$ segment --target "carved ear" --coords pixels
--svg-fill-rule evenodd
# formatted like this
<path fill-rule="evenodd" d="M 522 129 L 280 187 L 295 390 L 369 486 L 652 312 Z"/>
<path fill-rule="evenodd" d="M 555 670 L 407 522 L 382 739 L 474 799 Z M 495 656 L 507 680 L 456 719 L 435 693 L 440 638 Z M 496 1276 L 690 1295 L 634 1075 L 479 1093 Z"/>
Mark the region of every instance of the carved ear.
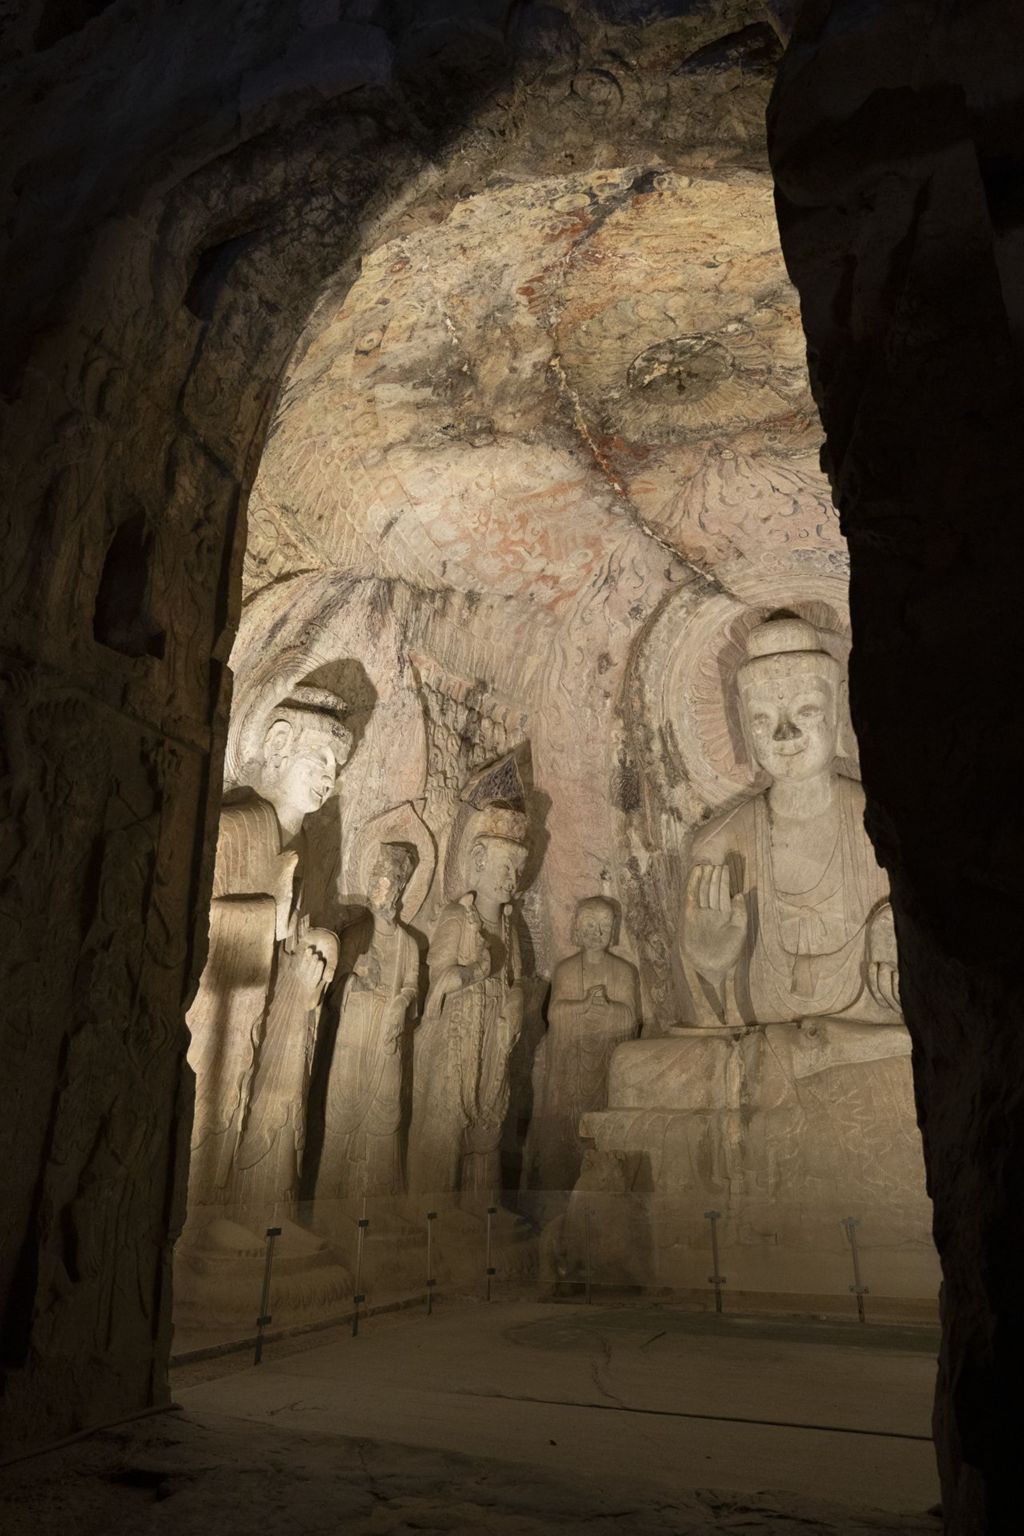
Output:
<path fill-rule="evenodd" d="M 278 759 L 286 752 L 292 741 L 294 734 L 293 725 L 288 720 L 279 719 L 272 722 L 268 729 L 264 738 L 264 754 L 267 759 Z"/>

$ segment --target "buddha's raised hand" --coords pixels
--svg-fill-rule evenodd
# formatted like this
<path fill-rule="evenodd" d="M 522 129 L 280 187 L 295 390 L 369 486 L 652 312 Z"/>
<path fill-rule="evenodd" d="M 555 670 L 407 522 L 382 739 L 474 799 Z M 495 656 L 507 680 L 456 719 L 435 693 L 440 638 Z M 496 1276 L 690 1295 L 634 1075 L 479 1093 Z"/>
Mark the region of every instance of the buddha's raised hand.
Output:
<path fill-rule="evenodd" d="M 746 904 L 742 893 L 732 894 L 730 873 L 727 864 L 697 863 L 692 866 L 688 879 L 683 919 L 682 946 L 684 955 L 702 975 L 718 984 L 736 965 L 743 950 L 747 929 Z"/>

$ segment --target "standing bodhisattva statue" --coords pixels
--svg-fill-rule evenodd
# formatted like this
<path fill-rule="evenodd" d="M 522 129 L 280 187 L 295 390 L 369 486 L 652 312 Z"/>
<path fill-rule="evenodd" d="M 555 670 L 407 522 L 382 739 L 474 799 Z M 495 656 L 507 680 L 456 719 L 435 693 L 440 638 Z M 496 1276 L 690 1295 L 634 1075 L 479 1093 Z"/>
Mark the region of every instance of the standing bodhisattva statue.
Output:
<path fill-rule="evenodd" d="M 352 737 L 342 722 L 343 701 L 323 690 L 299 686 L 272 711 L 258 762 L 246 766 L 252 796 L 223 809 L 219 826 L 207 962 L 188 1020 L 192 1036 L 189 1058 L 197 1079 L 189 1195 L 190 1215 L 200 1215 L 200 1207 L 232 1207 L 231 1218 L 250 1226 L 289 1216 L 295 1200 L 304 1139 L 310 1064 L 320 1004 L 337 962 L 336 935 L 311 926 L 303 903 L 304 817 L 324 805 L 351 750 Z"/>
<path fill-rule="evenodd" d="M 895 937 L 886 876 L 878 865 L 864 826 L 864 795 L 860 785 L 836 771 L 841 715 L 841 668 L 810 623 L 789 615 L 777 615 L 752 630 L 737 678 L 742 725 L 751 753 L 770 780 L 768 787 L 701 829 L 694 838 L 680 942 L 696 1025 L 780 1023 L 827 1015 L 872 1023 L 895 1023 L 900 1013 Z"/>
<path fill-rule="evenodd" d="M 510 1094 L 509 1058 L 523 1027 L 522 969 L 513 900 L 527 855 L 525 816 L 508 805 L 494 804 L 474 813 L 465 832 L 469 847 L 468 866 L 475 888 L 441 910 L 435 925 L 428 955 L 430 987 L 416 1043 L 413 1110 L 409 1156 L 409 1181 L 415 1193 L 432 1197 L 459 1192 L 463 1205 L 483 1207 L 500 1188 L 500 1142 Z"/>
<path fill-rule="evenodd" d="M 403 1061 L 407 1020 L 418 995 L 420 959 L 415 938 L 398 920 L 401 899 L 413 870 L 413 852 L 402 845 L 383 843 L 371 870 L 366 893 L 371 912 L 342 933 L 338 981 L 341 991 L 339 1017 L 327 1079 L 323 1145 L 317 1182 L 317 1198 L 337 1199 L 397 1195 L 402 1189 L 402 1163 Z"/>

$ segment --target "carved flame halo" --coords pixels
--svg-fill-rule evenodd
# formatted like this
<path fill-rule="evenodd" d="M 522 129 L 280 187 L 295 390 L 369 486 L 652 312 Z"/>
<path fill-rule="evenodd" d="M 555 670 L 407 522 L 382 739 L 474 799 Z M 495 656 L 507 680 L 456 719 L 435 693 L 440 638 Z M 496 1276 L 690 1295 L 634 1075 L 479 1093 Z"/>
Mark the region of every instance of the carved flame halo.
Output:
<path fill-rule="evenodd" d="M 432 836 L 414 804 L 405 801 L 364 822 L 355 835 L 349 868 L 355 888 L 351 895 L 365 901 L 371 873 L 382 843 L 405 845 L 415 851 L 416 863 L 402 898 L 399 916 L 406 923 L 413 922 L 426 901 L 433 880 L 436 864 L 436 850 Z"/>
<path fill-rule="evenodd" d="M 447 901 L 456 900 L 474 887 L 471 857 L 473 845 L 481 837 L 499 837 L 523 847 L 529 847 L 528 819 L 525 812 L 526 792 L 517 752 L 513 751 L 476 772 L 463 787 L 455 817 L 449 831 L 444 862 L 444 896 Z"/>

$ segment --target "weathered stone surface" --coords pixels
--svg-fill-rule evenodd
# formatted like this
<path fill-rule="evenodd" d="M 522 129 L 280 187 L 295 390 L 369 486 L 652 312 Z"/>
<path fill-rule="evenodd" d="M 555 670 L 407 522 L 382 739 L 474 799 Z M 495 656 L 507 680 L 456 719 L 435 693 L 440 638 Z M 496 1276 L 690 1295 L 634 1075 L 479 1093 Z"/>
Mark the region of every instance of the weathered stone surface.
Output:
<path fill-rule="evenodd" d="M 402 5 L 218 2 L 163 10 L 7 8 L 1 23 L 7 276 L 2 347 L 4 810 L 9 810 L 0 919 L 4 959 L 5 1205 L 0 1271 L 6 1435 L 36 1441 L 162 1396 L 170 1241 L 181 1223 L 190 1108 L 182 1020 L 202 969 L 229 695 L 225 664 L 241 606 L 242 517 L 286 368 L 290 387 L 356 293 L 357 262 L 405 242 L 424 268 L 436 235 L 454 275 L 460 240 L 471 272 L 503 240 L 493 210 L 524 205 L 523 240 L 489 268 L 502 302 L 438 291 L 431 271 L 395 272 L 396 369 L 363 313 L 332 409 L 372 398 L 368 432 L 383 460 L 322 454 L 332 492 L 349 478 L 368 515 L 344 523 L 344 562 L 395 598 L 373 663 L 408 653 L 418 682 L 386 693 L 415 744 L 401 794 L 450 809 L 466 776 L 529 736 L 539 784 L 561 762 L 566 803 L 584 804 L 597 776 L 611 786 L 592 839 L 573 840 L 571 817 L 552 817 L 543 878 L 555 890 L 603 889 L 622 856 L 620 898 L 645 976 L 644 1016 L 672 1021 L 672 956 L 664 918 L 689 830 L 717 801 L 729 732 L 713 729 L 706 776 L 684 774 L 651 678 L 673 627 L 705 623 L 714 602 L 826 604 L 842 630 L 843 551 L 814 462 L 816 430 L 800 367 L 798 322 L 774 246 L 762 148 L 768 6 L 741 4 Z M 823 93 L 799 88 L 794 144 L 832 147 L 825 170 L 785 150 L 782 219 L 800 289 L 839 496 L 855 545 L 855 710 L 869 761 L 873 833 L 891 864 L 933 1181 L 954 1192 L 938 1214 L 949 1284 L 955 1464 L 985 1468 L 998 1456 L 1006 1421 L 966 1423 L 988 1395 L 993 1344 L 971 1376 L 978 1328 L 1012 1361 L 1020 1120 L 1013 1039 L 1016 852 L 1013 796 L 996 795 L 1011 745 L 997 666 L 1018 655 L 1012 592 L 1018 422 L 1012 358 L 1020 307 L 1008 103 L 1016 90 L 1004 12 L 987 28 L 954 18 L 923 66 L 917 56 L 935 8 L 920 4 L 878 42 L 873 17 L 823 47 L 830 7 L 812 6 L 794 67 L 833 72 Z M 248 583 L 253 692 L 269 626 L 324 633 L 315 586 L 348 580 L 311 530 L 319 485 L 296 517 L 262 483 L 253 504 Z M 481 506 L 512 463 L 522 472 L 511 506 L 472 524 L 479 551 L 443 547 L 453 575 L 412 603 L 442 457 L 454 465 L 448 516 Z M 503 323 L 542 384 L 530 413 L 492 361 Z M 422 398 L 425 442 L 410 442 L 402 356 L 437 382 Z M 530 601 L 505 542 L 549 540 Z M 542 922 L 540 882 L 524 902 L 526 921 L 564 954 L 558 918 Z M 997 81 L 986 99 L 944 91 L 972 69 Z M 543 648 L 552 707 L 538 712 L 529 657 Z M 634 250 L 662 308 L 637 307 Z M 407 552 L 389 567 L 389 520 L 401 511 Z M 401 307 L 419 312 L 422 353 L 401 337 Z M 587 629 L 586 687 L 568 618 Z M 416 612 L 408 647 L 387 629 Z M 863 128 L 906 148 L 886 156 Z"/>
<path fill-rule="evenodd" d="M 850 1253 L 843 1222 L 856 1220 L 861 1267 L 872 1297 L 927 1305 L 939 1283 L 913 1098 L 909 1037 L 902 1025 L 857 1024 L 839 1019 L 735 1031 L 700 1028 L 619 1047 L 610 1065 L 608 1109 L 585 1115 L 580 1130 L 592 1145 L 576 1202 L 590 1204 L 605 1235 L 616 1226 L 616 1204 L 626 1202 L 634 1224 L 645 1228 L 645 1270 L 636 1241 L 609 1255 L 609 1273 L 626 1264 L 630 1280 L 696 1290 L 706 1285 L 709 1237 L 705 1212 L 716 1210 L 722 1269 L 731 1290 L 823 1297 L 845 1294 L 850 1281 Z M 599 1166 L 609 1164 L 603 1192 L 598 1180 Z"/>
<path fill-rule="evenodd" d="M 255 1519 L 268 1536 L 287 1536 L 298 1527 L 311 1536 L 328 1536 L 340 1526 L 353 1536 L 441 1529 L 471 1536 L 483 1530 L 507 1536 L 601 1536 L 611 1523 L 629 1536 L 701 1536 L 739 1531 L 749 1536 L 934 1536 L 938 1523 L 929 1518 L 854 1511 L 797 1496 L 700 1491 L 667 1502 L 625 1479 L 607 1492 L 578 1477 L 562 1477 L 482 1458 L 272 1428 L 206 1412 L 156 1419 L 119 1431 L 103 1433 L 43 1464 L 51 1475 L 40 1480 L 38 1462 L 7 1472 L 7 1536 L 22 1536 L 72 1525 L 86 1536 L 141 1536 L 173 1519 L 176 1536 L 205 1536 L 214 1521 L 225 1536 L 249 1536 Z"/>
<path fill-rule="evenodd" d="M 1021 715 L 1007 700 L 1020 695 L 1024 658 L 1015 589 L 1022 553 L 1018 499 L 1021 428 L 1021 253 L 1018 208 L 1022 26 L 1018 8 L 997 2 L 962 9 L 926 3 L 873 10 L 839 2 L 803 7 L 768 121 L 783 247 L 801 298 L 812 380 L 827 436 L 825 460 L 850 547 L 853 633 L 851 693 L 864 770 L 869 828 L 892 883 L 936 1236 L 944 1268 L 944 1346 L 936 1415 L 948 1528 L 959 1533 L 1007 1530 L 1019 1520 L 1020 1379 L 1024 1342 L 1020 1309 L 1023 1141 L 1019 867 L 1023 840 L 1019 797 L 1005 785 L 1005 765 L 1021 754 Z"/>
<path fill-rule="evenodd" d="M 610 951 L 617 924 L 617 910 L 607 898 L 591 896 L 577 904 L 573 936 L 580 948 L 554 968 L 547 1014 L 548 1029 L 537 1055 L 538 1090 L 531 1118 L 526 1160 L 527 1182 L 542 1190 L 564 1192 L 573 1189 L 580 1171 L 582 1151 L 579 1132 L 582 1115 L 607 1107 L 610 1064 L 617 1046 L 638 1034 L 641 1026 L 639 977 L 635 966 Z"/>

